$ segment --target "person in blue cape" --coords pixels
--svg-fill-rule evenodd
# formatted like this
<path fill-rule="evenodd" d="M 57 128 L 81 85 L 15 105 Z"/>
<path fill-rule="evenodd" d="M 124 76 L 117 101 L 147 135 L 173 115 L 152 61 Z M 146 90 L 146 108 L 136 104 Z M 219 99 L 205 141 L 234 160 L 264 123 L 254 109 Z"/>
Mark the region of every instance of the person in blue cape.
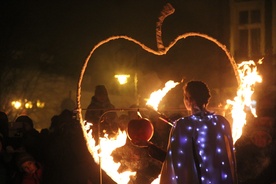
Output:
<path fill-rule="evenodd" d="M 184 103 L 188 111 L 190 111 L 191 115 L 176 120 L 170 134 L 166 157 L 161 169 L 160 184 L 229 184 L 233 184 L 237 183 L 236 162 L 230 125 L 228 121 L 223 117 L 207 110 L 208 103 L 211 96 L 208 86 L 203 81 L 190 81 L 183 87 L 184 97 Z"/>

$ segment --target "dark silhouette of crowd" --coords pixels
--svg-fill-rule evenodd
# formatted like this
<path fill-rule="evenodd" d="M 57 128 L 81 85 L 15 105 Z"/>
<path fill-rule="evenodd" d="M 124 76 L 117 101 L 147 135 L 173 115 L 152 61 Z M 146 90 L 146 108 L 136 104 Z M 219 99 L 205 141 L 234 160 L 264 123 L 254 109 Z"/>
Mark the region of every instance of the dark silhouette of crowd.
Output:
<path fill-rule="evenodd" d="M 72 110 L 65 109 L 59 114 L 53 115 L 49 121 L 50 126 L 39 131 L 35 129 L 33 120 L 28 115 L 22 115 L 16 118 L 15 122 L 10 122 L 5 112 L 0 112 L 0 184 L 97 184 L 101 183 L 108 184 L 116 184 L 106 173 L 101 171 L 89 151 L 81 123 L 75 118 L 76 116 Z M 106 88 L 101 85 L 96 88 L 90 104 L 87 108 L 85 120 L 97 126 L 91 127 L 94 131 L 93 136 L 98 139 L 103 133 L 116 134 L 118 130 L 127 131 L 128 122 L 132 119 L 141 118 L 141 114 L 150 119 L 154 127 L 154 134 L 148 146 L 134 145 L 128 137 L 125 145 L 113 151 L 112 155 L 115 162 L 121 163 L 118 172 L 129 171 L 137 171 L 136 176 L 131 178 L 129 184 L 149 184 L 159 175 L 166 153 L 165 151 L 171 126 L 161 121 L 156 114 L 151 114 L 147 111 L 143 112 L 139 106 L 134 105 L 125 113 L 119 114 L 112 110 L 114 107 L 109 100 Z M 275 107 L 270 108 L 262 108 L 258 110 L 259 115 L 258 118 L 251 118 L 244 128 L 244 133 L 235 144 L 235 152 L 236 158 L 238 179 L 240 184 L 276 184 L 275 172 L 276 168 L 276 143 L 275 128 L 276 112 Z M 104 100 L 102 105 L 94 96 L 101 96 Z M 168 119 L 177 120 L 182 115 L 180 115 L 168 117 Z M 95 114 L 91 113 L 98 109 Z M 101 126 L 99 130 L 98 122 Z M 100 130 L 101 134 L 96 133 Z"/>
<path fill-rule="evenodd" d="M 0 112 L 1 117 L 0 120 L 0 183 L 3 184 L 95 184 L 100 183 L 99 167 L 94 161 L 87 147 L 82 128 L 80 123 L 74 118 L 72 111 L 65 109 L 60 114 L 52 116 L 50 128 L 42 129 L 39 133 L 33 126 L 32 119 L 26 115 L 19 116 L 14 123 L 21 124 L 16 126 L 17 133 L 8 130 L 12 128 L 7 116 L 4 112 Z M 106 175 L 104 173 L 102 178 L 104 183 L 111 184 L 115 183 Z"/>

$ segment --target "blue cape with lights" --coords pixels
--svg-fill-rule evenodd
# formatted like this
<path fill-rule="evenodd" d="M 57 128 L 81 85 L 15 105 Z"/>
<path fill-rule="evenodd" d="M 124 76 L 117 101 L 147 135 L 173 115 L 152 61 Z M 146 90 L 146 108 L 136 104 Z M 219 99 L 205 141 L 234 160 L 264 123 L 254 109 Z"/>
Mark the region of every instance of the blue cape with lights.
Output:
<path fill-rule="evenodd" d="M 168 147 L 166 159 L 163 164 L 161 172 L 160 184 L 195 184 L 199 183 L 226 184 L 232 184 L 237 183 L 235 157 L 233 147 L 233 142 L 229 122 L 222 116 L 208 113 L 203 116 L 198 115 L 193 115 L 177 120 L 171 131 Z"/>

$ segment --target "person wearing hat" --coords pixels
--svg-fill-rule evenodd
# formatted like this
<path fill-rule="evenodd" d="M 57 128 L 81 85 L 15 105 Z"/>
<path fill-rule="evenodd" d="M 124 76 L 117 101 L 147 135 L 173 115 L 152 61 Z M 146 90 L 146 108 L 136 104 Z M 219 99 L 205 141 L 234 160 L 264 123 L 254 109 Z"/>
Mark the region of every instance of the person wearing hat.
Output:
<path fill-rule="evenodd" d="M 17 154 L 16 161 L 17 167 L 19 168 L 20 174 L 17 179 L 17 182 L 21 184 L 40 184 L 42 180 L 42 176 L 43 170 L 42 165 L 38 162 L 37 162 L 33 156 L 26 152 L 23 152 L 18 155 Z"/>

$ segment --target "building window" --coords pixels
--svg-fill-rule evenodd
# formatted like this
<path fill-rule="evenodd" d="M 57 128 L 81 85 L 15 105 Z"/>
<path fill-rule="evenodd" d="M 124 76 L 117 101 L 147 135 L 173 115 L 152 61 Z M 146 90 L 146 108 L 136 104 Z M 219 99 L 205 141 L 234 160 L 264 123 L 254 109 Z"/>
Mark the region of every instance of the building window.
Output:
<path fill-rule="evenodd" d="M 252 24 L 255 23 L 261 23 L 261 15 L 260 10 L 252 10 L 250 13 L 250 20 Z"/>
<path fill-rule="evenodd" d="M 260 28 L 257 28 L 249 30 L 251 31 L 251 49 L 252 57 L 257 57 L 261 54 L 260 51 L 261 36 L 261 32 Z"/>
<path fill-rule="evenodd" d="M 240 30 L 239 31 L 239 49 L 240 47 L 239 52 L 239 56 L 242 57 L 246 57 L 247 54 L 249 49 L 248 48 L 248 30 L 246 29 L 242 29 Z"/>
<path fill-rule="evenodd" d="M 241 25 L 245 25 L 249 23 L 248 18 L 248 11 L 240 11 L 239 16 L 239 24 Z"/>
<path fill-rule="evenodd" d="M 238 35 L 239 39 L 238 46 L 239 48 L 237 53 L 236 53 L 238 57 L 245 58 L 260 57 L 261 51 L 261 13 L 260 9 L 255 9 L 251 10 L 245 10 L 239 11 L 239 16 Z"/>

